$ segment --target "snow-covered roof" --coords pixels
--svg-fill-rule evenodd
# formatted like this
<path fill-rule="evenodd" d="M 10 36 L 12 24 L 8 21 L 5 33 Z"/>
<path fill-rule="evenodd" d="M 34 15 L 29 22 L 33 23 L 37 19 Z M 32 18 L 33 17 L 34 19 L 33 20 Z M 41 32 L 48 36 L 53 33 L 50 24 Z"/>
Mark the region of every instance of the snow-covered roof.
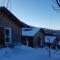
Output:
<path fill-rule="evenodd" d="M 45 33 L 50 33 L 54 35 L 60 35 L 60 30 L 56 30 L 48 29 L 44 29 L 42 28 Z"/>
<path fill-rule="evenodd" d="M 41 28 L 34 27 L 32 28 L 22 28 L 22 36 L 34 36 L 40 29 Z"/>

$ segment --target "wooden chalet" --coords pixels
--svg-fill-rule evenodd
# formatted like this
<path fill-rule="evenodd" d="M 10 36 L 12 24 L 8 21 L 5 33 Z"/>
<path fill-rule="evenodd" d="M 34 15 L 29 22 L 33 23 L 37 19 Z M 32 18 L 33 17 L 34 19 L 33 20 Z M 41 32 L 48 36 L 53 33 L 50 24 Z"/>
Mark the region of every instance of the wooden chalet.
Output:
<path fill-rule="evenodd" d="M 17 17 L 13 15 L 8 9 L 4 7 L 0 7 L 0 47 L 4 46 L 8 46 L 6 45 L 10 46 L 16 44 L 16 43 L 20 43 L 21 37 L 21 31 L 22 33 L 21 27 L 29 27 L 29 26 L 23 23 L 17 18 L 15 18 Z"/>

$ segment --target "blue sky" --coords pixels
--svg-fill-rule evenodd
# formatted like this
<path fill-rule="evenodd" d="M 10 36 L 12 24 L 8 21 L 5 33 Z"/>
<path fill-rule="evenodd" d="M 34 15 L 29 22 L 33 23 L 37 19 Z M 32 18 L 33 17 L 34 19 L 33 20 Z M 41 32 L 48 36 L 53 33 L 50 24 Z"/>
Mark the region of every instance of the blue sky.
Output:
<path fill-rule="evenodd" d="M 10 9 L 13 14 L 22 21 L 29 25 L 35 26 L 38 27 L 48 28 L 53 29 L 60 29 L 60 12 L 58 12 L 54 11 L 52 7 L 51 7 L 53 3 L 52 4 L 51 0 L 11 0 L 11 9 Z M 0 6 L 3 4 L 4 0 L 0 0 Z M 6 4 L 7 0 L 5 0 L 5 7 L 7 3 Z M 10 8 L 10 7 L 9 6 L 9 8 Z"/>

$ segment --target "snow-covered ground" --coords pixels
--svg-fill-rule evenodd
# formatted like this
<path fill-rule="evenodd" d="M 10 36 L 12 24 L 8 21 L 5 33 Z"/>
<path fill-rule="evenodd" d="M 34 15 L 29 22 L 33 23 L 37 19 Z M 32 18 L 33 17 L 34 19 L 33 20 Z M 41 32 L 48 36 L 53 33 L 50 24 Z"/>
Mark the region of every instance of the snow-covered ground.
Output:
<path fill-rule="evenodd" d="M 49 57 L 49 49 L 47 48 L 31 48 L 26 46 L 20 45 L 22 46 L 17 46 L 14 48 L 0 48 L 0 60 L 60 60 L 60 51 L 51 50 L 51 57 Z"/>

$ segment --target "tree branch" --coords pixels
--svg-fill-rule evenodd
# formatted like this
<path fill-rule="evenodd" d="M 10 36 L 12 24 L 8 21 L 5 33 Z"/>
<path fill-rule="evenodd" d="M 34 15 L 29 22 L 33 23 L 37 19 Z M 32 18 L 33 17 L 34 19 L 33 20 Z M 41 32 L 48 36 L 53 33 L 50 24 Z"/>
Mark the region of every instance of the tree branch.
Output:
<path fill-rule="evenodd" d="M 57 5 L 60 7 L 60 0 L 56 0 Z"/>

